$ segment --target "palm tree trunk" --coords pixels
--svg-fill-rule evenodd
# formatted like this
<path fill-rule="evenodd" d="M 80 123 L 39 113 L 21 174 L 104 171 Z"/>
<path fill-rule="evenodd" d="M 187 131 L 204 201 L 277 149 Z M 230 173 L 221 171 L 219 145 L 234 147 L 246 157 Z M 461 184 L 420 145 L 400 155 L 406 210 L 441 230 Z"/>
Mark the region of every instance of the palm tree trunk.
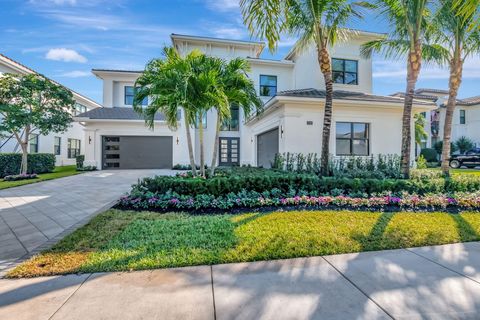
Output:
<path fill-rule="evenodd" d="M 409 178 L 410 174 L 411 139 L 411 126 L 413 98 L 416 84 L 421 66 L 421 43 L 416 42 L 413 49 L 409 52 L 407 72 L 407 83 L 404 103 L 404 107 L 402 121 L 402 135 L 401 158 L 401 171 L 404 178 Z"/>
<path fill-rule="evenodd" d="M 187 143 L 188 147 L 190 164 L 193 176 L 196 176 L 196 166 L 193 152 L 193 148 L 191 136 L 190 125 L 188 119 L 187 112 L 184 108 L 184 120 L 186 129 Z"/>
<path fill-rule="evenodd" d="M 456 105 L 456 101 L 458 93 L 459 88 L 461 83 L 462 77 L 463 62 L 460 57 L 460 53 L 457 51 L 450 64 L 449 91 L 449 96 L 447 104 L 446 114 L 444 127 L 444 131 L 442 153 L 442 163 L 441 167 L 442 171 L 445 176 L 449 176 L 449 161 L 451 149 L 451 136 L 453 115 Z"/>
<path fill-rule="evenodd" d="M 324 176 L 328 175 L 329 155 L 329 146 L 331 127 L 333 107 L 333 83 L 331 67 L 331 63 L 329 54 L 326 48 L 317 48 L 318 60 L 320 65 L 320 69 L 324 76 L 326 93 L 325 102 L 324 112 L 323 127 L 322 138 L 321 161 L 321 174 Z"/>
<path fill-rule="evenodd" d="M 220 130 L 221 124 L 221 120 L 220 115 L 218 112 L 217 115 L 216 132 L 215 136 L 213 152 L 212 156 L 212 160 L 210 170 L 210 176 L 213 177 L 215 172 L 215 167 L 216 167 L 218 151 L 219 139 Z"/>
<path fill-rule="evenodd" d="M 204 148 L 204 138 L 203 119 L 203 113 L 201 113 L 199 124 L 199 136 L 200 144 L 199 142 L 200 148 L 200 175 L 203 177 L 205 177 L 205 167 Z"/>

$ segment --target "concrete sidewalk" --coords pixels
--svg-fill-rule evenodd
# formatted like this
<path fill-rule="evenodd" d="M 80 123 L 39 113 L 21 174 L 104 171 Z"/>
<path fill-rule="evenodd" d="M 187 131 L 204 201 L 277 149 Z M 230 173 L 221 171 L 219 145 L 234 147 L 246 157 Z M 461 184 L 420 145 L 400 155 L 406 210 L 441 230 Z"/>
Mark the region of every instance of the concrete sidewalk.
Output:
<path fill-rule="evenodd" d="M 125 273 L 103 273 L 14 280 L 0 279 L 0 319 L 6 320 L 35 319 L 330 319 L 480 319 L 480 242 L 468 243 L 419 248 L 261 262 L 206 266 Z"/>

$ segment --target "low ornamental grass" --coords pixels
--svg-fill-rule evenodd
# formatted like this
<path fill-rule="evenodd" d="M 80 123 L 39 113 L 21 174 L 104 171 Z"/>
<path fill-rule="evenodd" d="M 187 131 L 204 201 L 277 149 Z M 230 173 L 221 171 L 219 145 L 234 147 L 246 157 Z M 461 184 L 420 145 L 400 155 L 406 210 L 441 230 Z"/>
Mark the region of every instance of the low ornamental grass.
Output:
<path fill-rule="evenodd" d="M 478 213 L 466 212 L 455 214 L 440 212 L 425 213 L 411 212 L 384 213 L 378 212 L 328 211 L 299 211 L 213 215 L 190 215 L 179 213 L 160 213 L 110 210 L 96 217 L 86 225 L 65 238 L 51 249 L 34 257 L 9 272 L 8 277 L 27 277 L 84 272 L 124 271 L 159 268 L 290 258 L 420 246 L 480 240 L 480 217 Z"/>

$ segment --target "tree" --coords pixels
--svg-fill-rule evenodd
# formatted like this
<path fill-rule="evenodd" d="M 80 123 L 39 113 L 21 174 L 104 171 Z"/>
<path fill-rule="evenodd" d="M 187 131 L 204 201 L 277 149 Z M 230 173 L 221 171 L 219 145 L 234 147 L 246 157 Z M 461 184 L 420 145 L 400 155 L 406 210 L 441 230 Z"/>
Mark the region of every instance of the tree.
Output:
<path fill-rule="evenodd" d="M 421 114 L 415 114 L 414 118 L 415 122 L 415 141 L 416 145 L 421 145 L 422 141 L 429 137 L 425 130 L 425 126 L 426 122 L 425 117 Z"/>
<path fill-rule="evenodd" d="M 21 148 L 22 152 L 21 174 L 27 174 L 27 169 L 28 145 L 31 134 L 36 133 L 42 135 L 46 135 L 52 132 L 58 133 L 66 131 L 73 120 L 71 114 L 73 110 L 75 102 L 71 92 L 62 86 L 55 83 L 41 75 L 35 74 L 22 75 L 8 74 L 4 74 L 0 76 L 0 114 L 3 118 L 0 124 L 0 132 L 7 132 L 13 135 L 16 139 Z"/>
<path fill-rule="evenodd" d="M 210 169 L 210 175 L 213 176 L 215 171 L 218 153 L 219 135 L 222 123 L 231 119 L 230 107 L 233 105 L 238 106 L 243 112 L 246 118 L 254 111 L 259 111 L 263 105 L 262 101 L 258 98 L 253 82 L 248 78 L 247 73 L 250 69 L 248 62 L 244 59 L 236 58 L 227 63 L 224 61 L 220 75 L 221 84 L 228 101 L 227 105 L 220 105 L 214 106 L 217 112 L 217 119 L 215 139 L 211 164 Z"/>
<path fill-rule="evenodd" d="M 183 110 L 184 118 L 184 122 L 187 138 L 187 143 L 190 163 L 193 175 L 196 176 L 196 168 L 193 150 L 190 127 L 194 122 L 198 109 L 196 105 L 196 96 L 191 84 L 191 79 L 196 77 L 193 67 L 193 63 L 198 56 L 202 55 L 201 51 L 194 50 L 185 57 L 181 57 L 175 49 L 171 47 L 165 47 L 163 50 L 164 59 L 154 59 L 148 63 L 142 75 L 136 80 L 135 87 L 135 94 L 133 106 L 134 110 L 144 116 L 147 126 L 153 129 L 155 122 L 155 115 L 159 112 L 163 113 L 168 126 L 175 131 L 178 127 L 180 109 Z M 142 106 L 142 101 L 149 96 L 149 104 L 146 108 Z"/>
<path fill-rule="evenodd" d="M 362 47 L 362 51 L 363 55 L 369 57 L 374 52 L 380 52 L 389 57 L 398 57 L 407 54 L 407 69 L 406 88 L 402 121 L 401 170 L 404 178 L 408 178 L 410 174 L 411 136 L 411 127 L 412 111 L 414 91 L 421 68 L 422 59 L 427 57 L 434 59 L 438 54 L 436 45 L 428 45 L 428 30 L 430 23 L 429 0 L 377 0 L 376 5 L 378 13 L 384 16 L 393 27 L 391 34 L 386 38 L 372 41 L 365 43 Z"/>
<path fill-rule="evenodd" d="M 455 0 L 439 0 L 439 6 L 435 21 L 439 28 L 436 34 L 436 39 L 438 43 L 444 44 L 450 72 L 449 81 L 449 95 L 447 103 L 444 127 L 442 158 L 442 171 L 445 176 L 449 176 L 449 160 L 453 115 L 456 105 L 458 92 L 462 80 L 463 64 L 466 58 L 480 52 L 480 39 L 479 22 L 476 18 L 479 11 L 478 6 L 475 10 L 463 11 L 460 6 L 455 6 Z"/>
<path fill-rule="evenodd" d="M 454 142 L 454 145 L 458 150 L 461 154 L 464 154 L 475 147 L 475 143 L 470 139 L 468 137 L 462 136 Z"/>
<path fill-rule="evenodd" d="M 354 2 L 345 0 L 240 0 L 240 4 L 245 23 L 253 35 L 263 39 L 267 39 L 270 50 L 275 50 L 282 34 L 287 34 L 300 37 L 295 47 L 297 51 L 302 51 L 314 43 L 317 53 L 317 59 L 324 78 L 326 95 L 325 100 L 322 139 L 321 164 L 322 174 L 326 175 L 328 171 L 330 134 L 333 108 L 333 85 L 331 61 L 329 50 L 339 40 L 344 41 L 356 32 L 340 28 L 353 18 L 363 18 L 360 9 L 372 7 L 366 2 Z"/>

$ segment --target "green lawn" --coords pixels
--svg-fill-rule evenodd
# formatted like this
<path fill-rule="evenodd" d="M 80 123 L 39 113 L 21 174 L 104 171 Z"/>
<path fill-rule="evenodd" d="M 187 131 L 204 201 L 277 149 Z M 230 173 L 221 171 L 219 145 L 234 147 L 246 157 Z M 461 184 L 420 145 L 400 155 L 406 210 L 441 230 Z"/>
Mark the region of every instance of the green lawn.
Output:
<path fill-rule="evenodd" d="M 14 181 L 3 181 L 3 179 L 0 179 L 0 190 L 3 189 L 15 187 L 39 182 L 74 175 L 81 173 L 76 171 L 76 165 L 72 165 L 70 166 L 66 166 L 56 167 L 53 172 L 49 173 L 39 174 L 37 179 L 33 179 Z"/>
<path fill-rule="evenodd" d="M 303 211 L 241 214 L 237 215 L 216 215 L 194 216 L 175 213 L 165 214 L 110 210 L 93 219 L 90 223 L 59 242 L 55 247 L 24 263 L 10 272 L 8 277 L 24 277 L 82 272 L 120 271 L 234 262 L 277 259 L 420 246 L 480 240 L 480 214 L 466 212 L 461 214 L 435 213 L 383 213 L 340 211 Z"/>

